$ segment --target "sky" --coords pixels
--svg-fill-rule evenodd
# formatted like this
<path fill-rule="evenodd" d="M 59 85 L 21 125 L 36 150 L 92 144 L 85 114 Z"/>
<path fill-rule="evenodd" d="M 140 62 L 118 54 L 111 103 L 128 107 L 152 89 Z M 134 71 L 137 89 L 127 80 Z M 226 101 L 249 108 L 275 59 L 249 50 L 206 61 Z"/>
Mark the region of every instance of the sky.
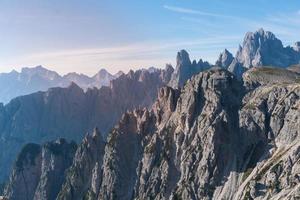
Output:
<path fill-rule="evenodd" d="M 295 42 L 300 40 L 300 0 L 179 0 L 28 0 L 0 0 L 0 72 L 8 72 L 14 69 L 19 71 L 23 67 L 32 67 L 40 65 L 64 75 L 69 72 L 76 72 L 92 75 L 104 67 L 113 74 L 121 70 L 125 72 L 131 69 L 145 68 L 153 66 L 163 68 L 167 62 L 174 65 L 177 51 L 185 48 L 190 54 L 190 58 L 198 60 L 202 58 L 214 64 L 220 52 L 226 48 L 234 54 L 238 46 L 243 40 L 245 33 L 249 31 L 255 31 L 261 28 L 272 32 L 283 41 L 284 45 L 291 45 Z"/>

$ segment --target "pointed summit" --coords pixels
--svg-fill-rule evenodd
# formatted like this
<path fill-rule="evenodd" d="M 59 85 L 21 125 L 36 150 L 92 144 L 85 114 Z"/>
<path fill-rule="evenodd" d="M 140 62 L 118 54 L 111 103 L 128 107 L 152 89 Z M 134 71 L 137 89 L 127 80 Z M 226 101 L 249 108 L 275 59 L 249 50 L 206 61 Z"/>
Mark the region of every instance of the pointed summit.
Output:
<path fill-rule="evenodd" d="M 218 61 L 217 59 L 216 63 L 216 67 L 217 66 L 227 69 L 232 62 L 234 58 L 232 54 L 226 49 L 219 55 Z"/>
<path fill-rule="evenodd" d="M 183 65 L 188 66 L 186 65 L 191 65 L 191 63 L 188 52 L 185 50 L 181 50 L 181 51 L 177 53 L 177 59 L 176 57 L 177 65 L 178 66 Z"/>
<path fill-rule="evenodd" d="M 176 62 L 176 68 L 173 74 L 169 83 L 169 87 L 170 86 L 174 88 L 182 87 L 188 79 L 192 77 L 193 75 L 198 73 L 210 67 L 209 63 L 200 59 L 198 63 L 195 61 L 191 62 L 188 52 L 186 50 L 182 50 L 177 53 Z"/>
<path fill-rule="evenodd" d="M 116 78 L 105 69 L 103 67 L 99 72 L 92 77 L 96 83 L 97 86 L 99 87 L 103 86 L 107 86 L 109 85 L 111 80 L 115 79 Z"/>
<path fill-rule="evenodd" d="M 243 45 L 239 48 L 235 58 L 230 65 L 228 69 L 233 72 L 242 72 L 250 68 L 255 67 L 268 66 L 283 67 L 287 67 L 291 65 L 299 63 L 300 58 L 300 54 L 298 50 L 298 45 L 296 44 L 294 48 L 288 47 L 284 47 L 282 43 L 272 32 L 266 31 L 264 29 L 260 29 L 255 32 L 250 32 L 246 33 L 243 43 Z M 245 68 L 243 69 L 237 69 L 239 68 Z"/>
<path fill-rule="evenodd" d="M 118 71 L 115 75 L 114 73 L 114 77 L 118 78 L 119 77 L 125 74 L 124 72 L 120 70 L 121 71 Z"/>

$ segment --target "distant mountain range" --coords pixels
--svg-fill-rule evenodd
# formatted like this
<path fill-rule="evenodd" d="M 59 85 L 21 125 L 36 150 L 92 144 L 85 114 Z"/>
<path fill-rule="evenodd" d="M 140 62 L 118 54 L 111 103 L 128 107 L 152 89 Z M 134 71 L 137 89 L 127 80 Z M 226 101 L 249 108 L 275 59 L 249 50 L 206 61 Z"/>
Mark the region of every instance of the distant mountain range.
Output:
<path fill-rule="evenodd" d="M 93 77 L 72 73 L 62 77 L 41 67 L 23 69 L 21 73 L 13 72 L 4 75 L 3 82 L 11 81 L 11 90 L 21 88 L 20 93 L 29 89 L 35 93 L 15 98 L 5 105 L 0 104 L 0 182 L 6 180 L 19 152 L 21 152 L 16 162 L 25 168 L 20 169 L 16 164 L 5 192 L 11 199 L 19 200 L 28 180 L 33 184 L 29 186 L 28 199 L 47 199 L 47 184 L 55 184 L 55 194 L 61 199 L 93 199 L 95 194 L 100 199 L 144 199 L 149 196 L 155 199 L 228 199 L 236 195 L 237 199 L 245 199 L 259 194 L 255 184 L 263 184 L 274 175 L 266 176 L 254 173 L 250 176 L 248 170 L 253 169 L 260 173 L 259 158 L 263 159 L 269 148 L 283 147 L 299 137 L 297 117 L 299 113 L 300 42 L 296 43 L 294 47 L 284 47 L 281 41 L 270 32 L 261 29 L 253 33 L 247 33 L 242 44 L 235 56 L 226 49 L 222 52 L 214 65 L 202 60 L 192 62 L 188 54 L 184 49 L 177 53 L 175 70 L 170 64 L 164 69 L 151 68 L 112 75 L 103 70 Z M 96 127 L 94 134 L 85 137 L 74 156 L 73 146 L 63 140 L 56 140 L 62 137 L 80 143 L 86 133 L 91 132 Z M 48 145 L 65 149 L 71 154 L 59 154 L 55 151 L 48 151 Z M 60 159 L 74 157 L 73 164 L 60 165 Z M 298 144 L 283 154 L 296 159 L 297 155 L 291 154 Z M 63 179 L 52 175 L 52 171 L 67 174 Z M 277 154 L 272 154 L 270 159 L 265 160 L 268 166 L 276 158 Z M 248 176 L 260 181 L 254 184 L 248 180 L 244 182 Z M 61 84 L 54 88 L 47 89 L 53 82 Z M 29 143 L 37 143 L 26 148 L 21 151 L 22 147 Z M 39 144 L 54 140 L 45 147 Z M 284 189 L 284 182 L 278 179 L 278 183 Z M 28 87 L 17 85 L 28 83 Z M 276 187 L 269 184 L 264 187 Z M 271 192 L 265 193 L 269 195 L 275 195 Z M 56 169 L 56 158 L 59 162 Z M 287 131 L 293 136 L 286 135 Z M 267 172 L 273 171 L 268 167 Z M 29 162 L 32 157 L 34 162 Z M 283 162 L 289 162 L 282 158 Z M 64 171 L 70 167 L 70 171 Z"/>
<path fill-rule="evenodd" d="M 12 99 L 18 96 L 28 94 L 39 91 L 45 91 L 52 87 L 67 87 L 73 82 L 85 90 L 88 88 L 92 88 L 94 87 L 99 88 L 103 86 L 107 86 L 111 83 L 109 82 L 122 74 L 120 71 L 118 74 L 113 75 L 108 72 L 104 69 L 101 69 L 98 73 L 91 77 L 73 72 L 62 76 L 55 72 L 47 69 L 41 66 L 38 66 L 33 68 L 22 68 L 21 72 L 14 71 L 7 73 L 0 73 L 0 102 L 4 103 L 8 103 Z"/>
<path fill-rule="evenodd" d="M 248 32 L 245 37 L 241 47 L 240 45 L 235 57 L 226 49 L 221 53 L 214 65 L 227 69 L 235 74 L 239 77 L 248 69 L 254 67 L 265 66 L 288 67 L 292 65 L 299 64 L 300 60 L 300 42 L 296 42 L 293 47 L 284 47 L 281 41 L 271 32 L 261 29 L 255 32 Z M 94 87 L 98 88 L 109 85 L 110 81 L 118 77 L 124 73 L 121 71 L 114 75 L 111 74 L 104 69 L 102 69 L 92 77 L 74 72 L 61 76 L 57 73 L 42 67 L 41 65 L 34 68 L 23 68 L 21 72 L 13 71 L 9 73 L 0 73 L 0 102 L 7 103 L 12 99 L 18 96 L 28 94 L 39 91 L 45 91 L 52 87 L 67 87 L 73 82 L 85 90 Z M 190 78 L 194 74 L 196 74 L 213 66 L 213 65 L 201 59 L 198 61 L 191 61 L 188 54 L 184 49 L 177 54 L 177 63 L 169 85 L 173 87 L 182 87 L 186 80 Z M 157 69 L 153 67 L 148 69 L 150 72 Z"/>

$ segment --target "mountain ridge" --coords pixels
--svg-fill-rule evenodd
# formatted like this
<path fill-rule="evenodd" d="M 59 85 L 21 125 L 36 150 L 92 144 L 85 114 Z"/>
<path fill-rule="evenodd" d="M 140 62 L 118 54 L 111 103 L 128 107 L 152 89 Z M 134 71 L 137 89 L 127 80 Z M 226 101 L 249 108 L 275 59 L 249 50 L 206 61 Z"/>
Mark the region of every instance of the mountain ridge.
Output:
<path fill-rule="evenodd" d="M 299 165 L 300 151 L 299 133 L 300 95 L 300 86 L 298 82 L 288 83 L 270 84 L 263 81 L 248 90 L 246 85 L 225 69 L 219 68 L 213 68 L 196 75 L 189 79 L 183 88 L 179 90 L 168 87 L 164 87 L 159 90 L 157 99 L 151 108 L 137 109 L 125 113 L 111 132 L 104 147 L 102 141 L 98 140 L 97 131 L 83 140 L 58 195 L 56 199 L 122 199 L 126 200 L 135 199 L 168 199 L 172 200 L 181 199 L 256 199 L 273 198 L 297 199 L 300 195 Z M 16 192 L 12 184 L 6 191 Z M 78 177 L 85 177 L 84 182 Z M 80 171 L 80 176 L 75 172 Z M 79 166 L 90 166 L 84 168 Z"/>
<path fill-rule="evenodd" d="M 37 66 L 33 68 L 27 68 L 29 67 L 22 68 L 20 72 L 14 70 L 8 73 L 0 73 L 0 82 L 2 86 L 0 89 L 0 102 L 7 103 L 15 97 L 28 94 L 39 91 L 44 91 L 52 87 L 67 87 L 71 82 L 75 82 L 81 87 L 85 90 L 95 87 L 99 88 L 103 86 L 109 86 L 111 80 L 115 79 L 116 77 L 105 70 L 99 71 L 98 73 L 91 77 L 83 74 L 79 74 L 75 72 L 72 72 L 62 76 L 56 72 L 45 68 L 41 66 Z M 13 83 L 9 85 L 5 84 L 6 82 Z"/>
<path fill-rule="evenodd" d="M 284 47 L 274 34 L 262 30 L 247 33 L 244 40 L 235 57 L 226 49 L 220 55 L 214 66 L 200 59 L 199 62 L 190 60 L 188 52 L 184 50 L 178 51 L 175 71 L 170 64 L 163 70 L 154 68 L 130 71 L 126 74 L 122 73 L 107 86 L 84 90 L 73 82 L 66 88 L 52 88 L 45 92 L 39 92 L 16 98 L 6 105 L 0 104 L 0 179 L 6 176 L 21 146 L 29 142 L 42 143 L 62 136 L 80 142 L 86 132 L 91 132 L 96 126 L 93 136 L 86 136 L 77 152 L 71 167 L 75 173 L 83 172 L 78 177 L 72 173 L 63 178 L 68 181 L 60 184 L 59 199 L 74 199 L 72 192 L 74 187 L 78 187 L 78 195 L 83 198 L 114 199 L 144 199 L 149 196 L 155 199 L 252 199 L 262 199 L 268 196 L 281 199 L 286 193 L 290 199 L 298 197 L 297 189 L 299 185 L 298 173 L 299 147 L 299 91 L 299 42 L 293 47 Z M 6 191 L 7 195 L 16 193 L 18 188 L 13 181 Z M 40 189 L 30 188 L 41 196 L 45 188 Z M 54 80 L 58 77 L 54 73 L 45 73 Z M 100 154 L 93 145 L 93 141 L 101 147 Z M 104 140 L 98 137 L 100 131 L 104 135 Z M 79 74 L 68 74 L 75 79 Z M 108 132 L 107 144 L 104 142 Z M 45 74 L 40 67 L 39 73 Z M 40 162 L 49 162 L 46 158 Z M 89 168 L 80 167 L 87 164 Z M 12 71 L 11 77 L 17 73 Z M 83 183 L 77 181 L 84 178 Z M 271 64 L 276 66 L 264 67 Z"/>

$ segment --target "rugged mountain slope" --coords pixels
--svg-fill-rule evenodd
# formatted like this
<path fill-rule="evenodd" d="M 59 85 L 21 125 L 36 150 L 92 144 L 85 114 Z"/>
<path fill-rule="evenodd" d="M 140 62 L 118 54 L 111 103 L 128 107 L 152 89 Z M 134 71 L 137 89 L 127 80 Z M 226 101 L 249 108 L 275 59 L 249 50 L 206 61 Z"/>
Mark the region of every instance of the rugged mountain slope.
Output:
<path fill-rule="evenodd" d="M 58 199 L 113 199 L 218 199 L 296 199 L 300 197 L 300 117 L 300 83 L 266 85 L 262 82 L 249 92 L 232 74 L 225 70 L 215 68 L 199 74 L 188 81 L 181 91 L 166 87 L 160 89 L 157 100 L 152 109 L 140 109 L 125 113 L 120 121 L 110 134 L 106 145 L 96 136 L 88 136 L 77 150 L 76 155 L 59 195 Z"/>
<path fill-rule="evenodd" d="M 87 135 L 84 139 L 82 143 L 78 148 L 75 155 L 72 165 L 68 171 L 65 181 L 59 194 L 57 199 L 83 199 L 88 196 L 96 197 L 94 195 L 98 190 L 102 178 L 101 175 L 101 170 L 105 144 L 102 136 L 96 128 L 92 135 Z"/>
<path fill-rule="evenodd" d="M 259 68 L 254 67 L 247 71 L 243 74 L 243 79 L 244 83 L 248 89 L 252 89 L 257 87 L 263 85 L 285 84 L 300 83 L 300 74 L 296 72 L 295 71 L 295 67 L 286 69 L 273 67 L 257 67 Z"/>
<path fill-rule="evenodd" d="M 46 69 L 41 66 L 38 66 L 34 68 L 23 68 L 20 73 L 16 71 L 13 71 L 9 73 L 0 73 L 0 102 L 7 103 L 12 99 L 18 96 L 28 94 L 39 91 L 45 91 L 52 87 L 65 87 L 69 86 L 73 81 L 82 88 L 84 89 L 96 87 L 99 88 L 102 86 L 108 86 L 111 80 L 117 78 L 103 69 L 98 72 L 95 76 L 91 77 L 81 74 L 74 73 L 70 73 L 64 76 L 60 76 L 58 73 Z"/>
<path fill-rule="evenodd" d="M 7 187 L 5 190 L 5 195 L 9 200 L 26 199 L 34 199 L 38 200 L 43 199 L 55 199 L 59 191 L 64 180 L 64 175 L 65 171 L 71 164 L 76 148 L 76 143 L 67 143 L 63 138 L 56 141 L 47 143 L 45 145 L 41 146 L 37 144 L 27 144 L 22 150 L 15 164 L 15 167 Z"/>
<path fill-rule="evenodd" d="M 192 63 L 190 59 L 189 55 L 185 50 L 181 50 L 177 55 L 176 62 L 176 67 L 174 72 L 172 75 L 169 85 L 170 86 L 174 88 L 183 87 L 186 81 L 194 75 L 211 67 L 211 65 L 207 62 L 205 62 L 201 58 L 198 63 L 194 60 Z"/>
<path fill-rule="evenodd" d="M 284 47 L 281 41 L 271 32 L 261 29 L 255 32 L 248 32 L 245 37 L 242 46 L 240 46 L 234 60 L 232 62 L 229 67 L 230 71 L 236 73 L 234 74 L 240 75 L 249 68 L 262 66 L 266 66 L 287 67 L 294 64 L 299 64 L 300 60 L 299 43 L 296 43 L 294 48 L 290 47 Z"/>
<path fill-rule="evenodd" d="M 146 70 L 131 71 L 126 75 L 122 75 L 118 78 L 112 81 L 110 86 L 106 87 L 89 89 L 85 92 L 74 83 L 67 88 L 54 88 L 50 89 L 46 92 L 40 92 L 25 96 L 18 97 L 5 106 L 0 104 L 0 180 L 2 181 L 7 175 L 12 163 L 20 149 L 25 144 L 31 142 L 36 143 L 40 143 L 56 139 L 62 137 L 74 140 L 78 142 L 82 139 L 84 134 L 97 126 L 101 132 L 105 135 L 121 117 L 124 112 L 139 107 L 148 107 L 152 105 L 156 98 L 158 89 L 168 83 L 172 67 L 165 70 L 158 70 L 151 73 Z"/>

